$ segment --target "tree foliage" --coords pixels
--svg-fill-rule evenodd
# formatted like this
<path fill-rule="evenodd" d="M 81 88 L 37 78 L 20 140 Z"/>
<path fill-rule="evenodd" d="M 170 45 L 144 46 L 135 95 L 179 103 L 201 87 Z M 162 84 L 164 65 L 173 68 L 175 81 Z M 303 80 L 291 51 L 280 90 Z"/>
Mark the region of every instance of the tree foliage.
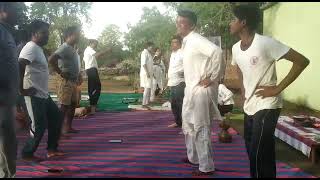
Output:
<path fill-rule="evenodd" d="M 131 55 L 134 59 L 138 59 L 141 51 L 144 49 L 145 42 L 150 41 L 154 42 L 156 46 L 160 47 L 164 51 L 168 51 L 170 46 L 170 40 L 172 36 L 176 33 L 174 20 L 171 16 L 161 14 L 159 10 L 155 7 L 149 8 L 143 8 L 143 13 L 140 20 L 137 24 L 133 26 L 129 26 L 130 31 L 125 35 L 125 45 L 130 49 Z"/>
<path fill-rule="evenodd" d="M 50 31 L 50 36 L 48 44 L 46 48 L 51 50 L 51 51 L 57 48 L 59 44 L 63 43 L 63 31 L 69 26 L 73 25 L 77 25 L 82 26 L 82 19 L 89 23 L 90 19 L 88 15 L 88 10 L 90 9 L 92 2 L 35 2 L 31 4 L 30 11 L 30 19 L 40 19 L 51 24 Z M 82 41 L 86 41 L 83 38 Z M 84 36 L 81 37 L 84 38 Z"/>
<path fill-rule="evenodd" d="M 125 58 L 126 54 L 123 49 L 123 45 L 121 41 L 120 40 L 123 35 L 123 34 L 118 26 L 113 24 L 110 24 L 105 27 L 98 39 L 99 43 L 98 50 L 104 50 L 109 47 L 110 48 L 111 47 L 113 51 L 110 55 L 105 55 L 102 59 L 98 61 L 99 65 L 109 65 L 114 64 L 120 61 Z"/>

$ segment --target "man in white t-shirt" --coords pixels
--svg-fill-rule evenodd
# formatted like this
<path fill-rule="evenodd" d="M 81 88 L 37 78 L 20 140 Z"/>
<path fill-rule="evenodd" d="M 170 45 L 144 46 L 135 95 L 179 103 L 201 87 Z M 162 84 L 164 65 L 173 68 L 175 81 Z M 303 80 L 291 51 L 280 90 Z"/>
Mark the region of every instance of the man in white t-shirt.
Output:
<path fill-rule="evenodd" d="M 147 42 L 144 49 L 141 54 L 141 59 L 140 78 L 140 86 L 144 88 L 143 97 L 142 107 L 149 109 L 151 108 L 147 105 L 150 103 L 151 92 L 151 90 L 153 83 L 153 59 L 151 54 L 154 50 L 154 43 L 150 42 Z"/>
<path fill-rule="evenodd" d="M 91 109 L 91 114 L 95 114 L 97 104 L 100 96 L 101 88 L 101 84 L 98 72 L 98 68 L 97 59 L 101 58 L 104 55 L 111 52 L 111 48 L 107 48 L 106 50 L 97 53 L 95 49 L 96 49 L 98 45 L 98 41 L 94 39 L 90 39 L 89 42 L 89 46 L 85 49 L 84 54 L 83 60 L 85 65 L 85 70 L 87 74 L 88 80 L 88 92 Z"/>
<path fill-rule="evenodd" d="M 239 77 L 243 84 L 243 88 L 245 92 L 244 112 L 245 116 L 244 121 L 244 136 L 247 150 L 250 162 L 250 169 L 251 177 L 256 178 L 276 178 L 275 148 L 274 133 L 277 122 L 282 106 L 281 92 L 295 80 L 309 64 L 309 60 L 294 50 L 280 42 L 270 37 L 265 36 L 255 33 L 259 24 L 261 12 L 257 7 L 249 5 L 241 5 L 235 7 L 233 11 L 234 17 L 230 24 L 230 33 L 239 37 L 240 41 L 233 45 L 232 50 L 232 64 L 238 66 Z M 286 59 L 292 62 L 293 65 L 288 75 L 278 84 L 275 63 L 281 59 Z"/>
<path fill-rule="evenodd" d="M 233 93 L 222 83 L 220 83 L 218 89 L 219 93 L 218 94 L 218 108 L 220 112 L 221 116 L 225 116 L 223 115 L 225 114 L 232 111 L 234 103 L 233 97 Z"/>
<path fill-rule="evenodd" d="M 48 92 L 48 84 L 49 74 L 48 63 L 43 51 L 42 47 L 47 44 L 49 36 L 49 24 L 36 20 L 30 24 L 32 36 L 32 40 L 27 43 L 23 48 L 19 56 L 20 74 L 20 91 L 23 96 L 25 96 L 25 100 L 28 114 L 32 122 L 30 130 L 30 135 L 22 151 L 22 159 L 29 161 L 38 161 L 42 159 L 33 155 L 37 148 L 46 130 L 48 127 L 48 152 L 47 156 L 49 157 L 63 155 L 65 154 L 57 149 L 61 131 L 63 119 L 63 116 L 59 109 L 50 96 Z"/>
<path fill-rule="evenodd" d="M 182 38 L 177 35 L 172 38 L 171 42 L 171 46 L 172 52 L 170 58 L 168 73 L 168 84 L 166 84 L 170 87 L 171 103 L 171 108 L 174 115 L 175 121 L 176 122 L 172 124 L 167 127 L 173 127 L 173 128 L 182 126 L 182 109 L 184 94 L 185 84 L 184 80 L 183 59 L 181 50 Z"/>
<path fill-rule="evenodd" d="M 196 24 L 197 18 L 194 12 L 186 10 L 182 10 L 178 12 L 178 16 L 176 22 L 177 31 L 183 38 L 182 48 L 181 48 L 183 57 L 184 77 L 186 85 L 184 95 L 182 111 L 182 129 L 185 136 L 187 151 L 187 158 L 182 161 L 186 163 L 199 164 L 199 169 L 191 173 L 196 176 L 209 175 L 213 174 L 215 170 L 213 159 L 212 142 L 211 138 L 212 122 L 214 120 L 223 120 L 217 107 L 218 91 L 218 82 L 221 76 L 222 49 L 210 41 L 194 31 Z"/>

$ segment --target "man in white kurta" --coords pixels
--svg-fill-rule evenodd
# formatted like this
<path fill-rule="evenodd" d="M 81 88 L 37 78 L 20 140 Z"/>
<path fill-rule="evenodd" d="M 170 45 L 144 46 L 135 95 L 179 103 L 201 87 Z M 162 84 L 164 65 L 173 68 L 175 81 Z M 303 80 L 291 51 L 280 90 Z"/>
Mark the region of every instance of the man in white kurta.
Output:
<path fill-rule="evenodd" d="M 148 108 L 147 104 L 148 105 L 150 101 L 151 90 L 152 86 L 153 68 L 153 61 L 151 53 L 153 49 L 153 43 L 149 42 L 146 45 L 146 49 L 143 50 L 141 54 L 141 60 L 140 79 L 140 86 L 144 88 L 143 99 L 142 106 Z"/>
<path fill-rule="evenodd" d="M 196 15 L 191 11 L 185 11 L 178 11 L 177 26 L 178 33 L 183 37 L 182 53 L 183 55 L 183 62 L 185 82 L 186 83 L 185 94 L 183 101 L 182 116 L 182 127 L 185 138 L 188 159 L 185 159 L 184 162 L 194 164 L 199 164 L 199 170 L 194 172 L 193 175 L 211 175 L 215 170 L 213 159 L 211 136 L 212 123 L 213 119 L 222 120 L 217 106 L 218 90 L 218 83 L 220 76 L 220 72 L 222 60 L 222 52 L 221 48 L 212 43 L 212 42 L 193 31 L 196 23 Z"/>

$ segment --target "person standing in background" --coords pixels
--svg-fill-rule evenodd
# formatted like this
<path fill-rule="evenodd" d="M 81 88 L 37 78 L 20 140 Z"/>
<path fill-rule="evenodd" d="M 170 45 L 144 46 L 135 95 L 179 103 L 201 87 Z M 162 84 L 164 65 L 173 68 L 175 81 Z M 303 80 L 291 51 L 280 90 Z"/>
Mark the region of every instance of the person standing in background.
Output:
<path fill-rule="evenodd" d="M 78 133 L 78 130 L 72 129 L 72 122 L 74 117 L 77 100 L 77 84 L 79 80 L 80 72 L 78 61 L 78 55 L 76 51 L 75 46 L 79 41 L 80 37 L 80 28 L 77 26 L 69 26 L 64 32 L 64 38 L 65 42 L 49 57 L 49 62 L 52 66 L 54 72 L 57 72 L 60 76 L 58 91 L 58 96 L 59 102 L 61 106 L 60 108 L 64 116 L 64 121 L 62 131 L 62 135 L 66 135 L 68 133 Z"/>
<path fill-rule="evenodd" d="M 85 49 L 84 54 L 83 60 L 85 65 L 85 69 L 88 79 L 88 92 L 91 109 L 91 114 L 94 114 L 96 111 L 96 106 L 97 106 L 101 91 L 101 83 L 98 71 L 98 66 L 97 59 L 100 59 L 105 55 L 112 52 L 112 48 L 107 48 L 103 51 L 99 52 L 95 52 L 98 46 L 98 41 L 94 39 L 90 39 L 89 42 L 89 46 Z"/>
<path fill-rule="evenodd" d="M 145 108 L 150 109 L 150 107 L 148 106 L 150 102 L 151 91 L 153 83 L 153 60 L 152 55 L 151 55 L 154 50 L 154 43 L 150 42 L 148 42 L 145 44 L 145 48 L 142 52 L 141 55 L 141 59 L 140 78 L 140 85 L 143 89 L 144 88 L 143 96 L 142 107 Z"/>
<path fill-rule="evenodd" d="M 182 38 L 177 35 L 172 38 L 171 42 L 171 46 L 172 52 L 170 58 L 168 73 L 168 84 L 166 84 L 170 87 L 171 105 L 171 109 L 174 115 L 175 121 L 176 122 L 172 124 L 167 127 L 175 128 L 178 127 L 182 127 L 182 109 L 184 94 L 185 84 L 184 80 L 183 59 L 181 50 Z"/>

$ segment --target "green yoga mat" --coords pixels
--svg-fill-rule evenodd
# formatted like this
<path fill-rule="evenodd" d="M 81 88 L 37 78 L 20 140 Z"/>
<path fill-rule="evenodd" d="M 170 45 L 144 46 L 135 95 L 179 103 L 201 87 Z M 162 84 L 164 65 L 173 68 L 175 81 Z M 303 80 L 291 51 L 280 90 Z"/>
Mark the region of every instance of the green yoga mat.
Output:
<path fill-rule="evenodd" d="M 137 100 L 142 99 L 142 94 L 128 93 L 101 93 L 98 103 L 97 109 L 100 111 L 129 111 L 128 104 L 125 103 L 128 102 L 133 102 L 129 104 L 138 104 L 138 102 L 134 102 L 134 100 Z M 80 104 L 80 106 L 89 106 L 89 102 L 87 101 L 81 101 Z"/>
<path fill-rule="evenodd" d="M 140 102 L 135 102 L 135 100 L 143 99 L 142 98 L 143 94 L 135 93 L 102 93 L 100 96 L 97 108 L 98 108 L 99 111 L 129 111 L 128 104 L 125 102 L 130 102 L 129 104 L 135 105 L 140 104 L 142 103 Z M 89 101 L 81 101 L 79 106 L 89 106 Z M 162 97 L 168 98 L 170 96 L 170 92 L 169 91 L 165 91 L 165 93 L 163 93 Z M 242 110 L 235 108 L 234 107 L 233 112 L 234 113 L 242 113 Z M 162 106 L 162 103 L 152 103 L 152 105 Z"/>

